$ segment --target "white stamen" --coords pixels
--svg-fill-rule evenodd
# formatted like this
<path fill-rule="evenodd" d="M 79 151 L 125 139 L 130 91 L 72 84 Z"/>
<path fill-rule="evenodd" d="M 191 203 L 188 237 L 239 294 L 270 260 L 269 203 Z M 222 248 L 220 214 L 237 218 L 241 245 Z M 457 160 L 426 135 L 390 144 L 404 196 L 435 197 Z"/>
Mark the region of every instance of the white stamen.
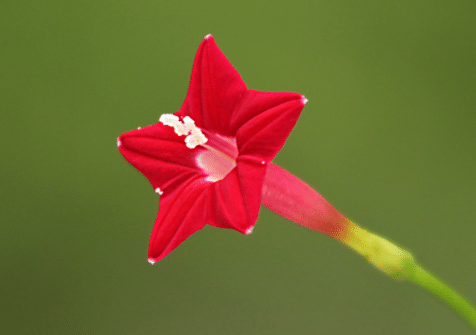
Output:
<path fill-rule="evenodd" d="M 245 232 L 247 235 L 251 234 L 254 228 L 254 226 L 249 227 L 248 230 L 247 228 Z"/>
<path fill-rule="evenodd" d="M 140 127 L 136 128 L 139 130 L 142 128 Z"/>
<path fill-rule="evenodd" d="M 199 145 L 205 144 L 208 140 L 199 128 L 195 124 L 194 120 L 188 116 L 183 117 L 183 123 L 178 116 L 171 114 L 164 114 L 160 117 L 159 121 L 168 126 L 172 126 L 176 134 L 180 136 L 187 135 L 185 139 L 185 143 L 188 148 L 192 149 Z"/>
<path fill-rule="evenodd" d="M 119 138 L 117 138 L 117 147 L 120 147 L 122 144 Z"/>
<path fill-rule="evenodd" d="M 164 194 L 163 193 L 163 192 L 158 186 L 155 190 L 155 192 L 159 194 L 160 195 Z"/>
<path fill-rule="evenodd" d="M 150 258 L 149 257 L 148 262 L 153 265 L 153 264 L 157 262 L 152 259 Z"/>
<path fill-rule="evenodd" d="M 185 135 L 189 134 L 188 133 L 185 128 L 183 123 L 180 121 L 178 116 L 171 114 L 164 114 L 160 116 L 159 121 L 160 122 L 161 122 L 165 125 L 173 127 L 176 134 L 180 136 Z"/>
<path fill-rule="evenodd" d="M 195 148 L 196 146 L 205 144 L 208 140 L 203 134 L 199 128 L 196 127 L 191 130 L 191 134 L 186 137 L 185 140 L 186 146 L 191 149 Z"/>
<path fill-rule="evenodd" d="M 163 123 L 165 125 L 173 126 L 179 121 L 179 117 L 175 115 L 171 114 L 162 114 L 159 119 L 159 121 Z"/>
<path fill-rule="evenodd" d="M 213 36 L 210 34 L 206 35 L 204 38 L 204 39 L 208 39 Z"/>
<path fill-rule="evenodd" d="M 185 116 L 183 119 L 183 121 L 184 127 L 188 135 L 188 132 L 191 132 L 196 128 L 194 120 L 189 117 L 190 116 Z"/>
<path fill-rule="evenodd" d="M 301 101 L 303 105 L 307 104 L 308 100 L 303 94 L 301 97 Z"/>

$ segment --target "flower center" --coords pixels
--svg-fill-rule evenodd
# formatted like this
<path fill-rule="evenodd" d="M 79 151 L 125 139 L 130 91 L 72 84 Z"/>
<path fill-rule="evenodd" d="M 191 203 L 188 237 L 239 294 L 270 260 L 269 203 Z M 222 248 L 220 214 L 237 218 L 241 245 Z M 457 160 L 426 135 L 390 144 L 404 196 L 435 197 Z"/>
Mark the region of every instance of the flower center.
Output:
<path fill-rule="evenodd" d="M 206 181 L 214 182 L 223 179 L 236 165 L 236 159 L 238 155 L 238 151 L 235 139 L 214 134 L 205 131 L 208 138 L 207 144 L 202 144 L 202 146 L 208 150 L 203 150 L 198 153 L 196 157 L 196 162 L 197 164 L 207 176 Z"/>
<path fill-rule="evenodd" d="M 210 182 L 215 182 L 224 178 L 236 165 L 236 159 L 238 155 L 236 140 L 230 137 L 226 137 L 198 128 L 195 124 L 194 120 L 186 115 L 181 122 L 178 116 L 171 114 L 162 114 L 159 121 L 166 125 L 173 127 L 176 134 L 180 136 L 186 135 L 185 142 L 186 146 L 191 149 L 201 146 L 208 150 L 200 150 L 195 157 L 197 165 L 207 176 L 205 179 Z"/>

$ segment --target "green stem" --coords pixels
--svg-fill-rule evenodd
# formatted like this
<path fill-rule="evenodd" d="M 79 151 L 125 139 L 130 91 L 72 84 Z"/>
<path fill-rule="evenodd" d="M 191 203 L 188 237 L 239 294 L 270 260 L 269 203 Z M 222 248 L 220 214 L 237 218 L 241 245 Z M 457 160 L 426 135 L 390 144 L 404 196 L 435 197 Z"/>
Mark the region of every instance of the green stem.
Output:
<path fill-rule="evenodd" d="M 410 253 L 391 242 L 379 236 L 369 232 L 352 223 L 351 224 L 347 233 L 341 241 L 362 255 L 371 264 L 394 279 L 399 280 L 410 280 L 436 295 L 464 318 L 476 329 L 476 309 L 466 301 L 457 293 L 448 286 L 418 265 Z"/>
<path fill-rule="evenodd" d="M 408 279 L 421 286 L 440 298 L 464 318 L 476 329 L 476 309 L 471 305 L 452 289 L 448 286 L 418 265 L 415 264 L 414 270 Z"/>

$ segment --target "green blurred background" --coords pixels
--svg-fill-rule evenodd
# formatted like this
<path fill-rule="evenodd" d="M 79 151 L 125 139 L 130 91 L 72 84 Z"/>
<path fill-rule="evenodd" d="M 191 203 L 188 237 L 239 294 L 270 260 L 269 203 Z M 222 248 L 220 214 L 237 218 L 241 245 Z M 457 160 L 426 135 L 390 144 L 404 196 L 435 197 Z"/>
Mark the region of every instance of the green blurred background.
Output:
<path fill-rule="evenodd" d="M 251 89 L 300 92 L 310 100 L 276 162 L 312 185 L 342 212 L 357 223 L 408 248 L 422 264 L 449 283 L 471 301 L 476 304 L 476 203 L 476 3 L 472 1 L 238 1 L 5 1 L 0 4 L 0 139 L 2 144 L 0 201 L 0 334 L 470 334 L 469 326 L 441 303 L 410 283 L 396 283 L 372 268 L 356 254 L 334 240 L 295 225 L 263 208 L 252 236 L 244 236 L 234 231 L 206 227 L 153 267 L 147 261 L 148 238 L 157 212 L 158 198 L 144 177 L 127 163 L 116 149 L 116 138 L 125 131 L 157 122 L 160 114 L 179 110 L 186 93 L 193 57 L 203 37 L 210 32 Z"/>

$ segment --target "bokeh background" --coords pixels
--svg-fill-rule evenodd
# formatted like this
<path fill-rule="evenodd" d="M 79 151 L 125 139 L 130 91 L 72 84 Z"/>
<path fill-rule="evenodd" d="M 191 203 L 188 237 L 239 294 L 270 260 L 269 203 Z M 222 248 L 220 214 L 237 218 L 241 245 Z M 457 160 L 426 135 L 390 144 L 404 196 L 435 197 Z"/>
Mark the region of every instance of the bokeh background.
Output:
<path fill-rule="evenodd" d="M 476 304 L 476 36 L 475 1 L 236 1 L 93 1 L 5 1 L 0 4 L 0 138 L 1 142 L 0 207 L 0 334 L 471 334 L 470 328 L 442 303 L 410 283 L 397 283 L 378 272 L 353 252 L 332 239 L 293 224 L 263 208 L 253 234 L 245 237 L 234 231 L 206 227 L 153 267 L 147 261 L 148 238 L 157 212 L 158 198 L 144 177 L 123 160 L 116 147 L 116 138 L 125 131 L 157 122 L 160 114 L 179 110 L 185 96 L 194 55 L 203 37 L 210 32 L 251 89 L 302 92 L 309 100 L 301 118 L 275 161 L 313 186 L 349 218 L 411 250 L 419 261 Z"/>

